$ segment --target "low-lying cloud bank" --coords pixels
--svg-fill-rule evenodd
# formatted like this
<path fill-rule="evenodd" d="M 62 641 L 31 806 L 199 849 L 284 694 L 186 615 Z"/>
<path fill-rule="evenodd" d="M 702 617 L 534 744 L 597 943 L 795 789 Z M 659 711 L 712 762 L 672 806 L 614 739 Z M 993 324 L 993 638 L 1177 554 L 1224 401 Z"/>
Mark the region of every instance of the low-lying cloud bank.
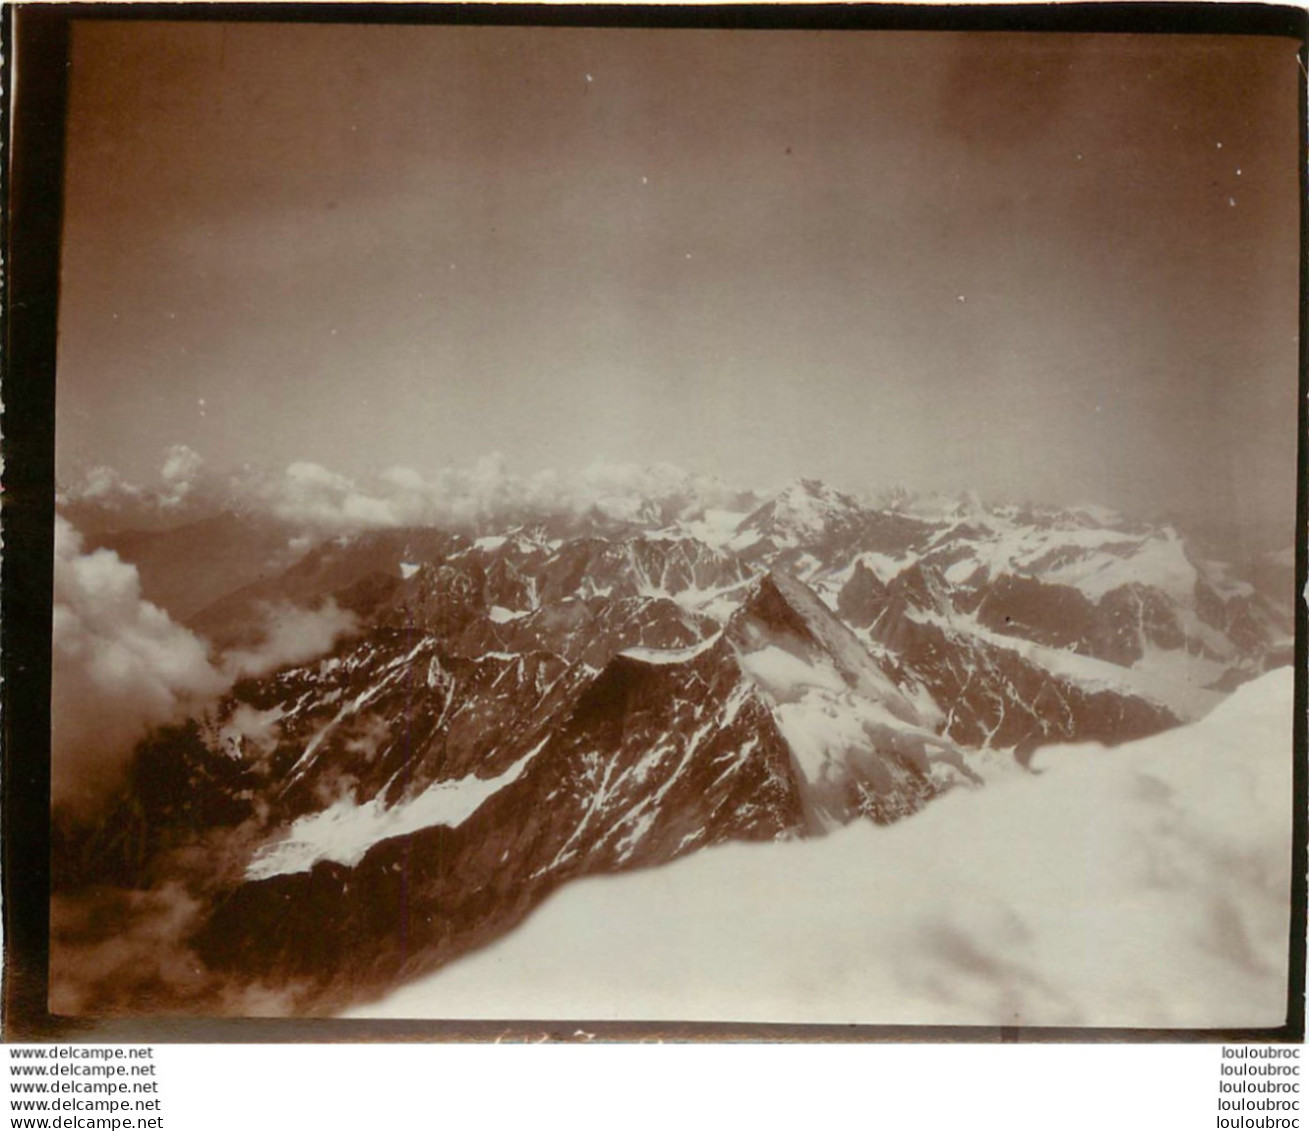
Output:
<path fill-rule="evenodd" d="M 226 507 L 272 514 L 291 524 L 333 532 L 397 526 L 431 524 L 473 529 L 496 525 L 525 515 L 575 516 L 595 511 L 614 520 L 636 519 L 650 504 L 678 513 L 734 507 L 751 496 L 711 476 L 689 473 L 671 465 L 597 464 L 569 475 L 548 471 L 525 474 L 510 470 L 503 456 L 495 452 L 467 468 L 445 468 L 429 479 L 411 468 L 393 467 L 360 482 L 310 461 L 295 461 L 278 474 L 248 471 L 226 476 L 209 468 L 199 454 L 181 444 L 168 448 L 155 485 L 132 484 L 111 468 L 94 467 L 62 493 L 63 502 L 121 516 L 117 526 L 156 525 L 161 519 L 184 520 L 193 509 Z"/>
<path fill-rule="evenodd" d="M 489 527 L 527 515 L 576 516 L 595 512 L 616 521 L 637 520 L 650 505 L 676 513 L 695 513 L 707 508 L 730 508 L 739 504 L 745 493 L 713 477 L 689 473 L 672 465 L 596 464 L 570 475 L 547 470 L 525 475 L 509 469 L 503 456 L 497 453 L 482 458 L 471 468 L 446 468 L 428 481 L 409 468 L 392 468 L 376 479 L 367 495 L 356 489 L 336 494 L 336 509 L 346 523 L 365 513 L 375 516 L 379 524 L 402 525 L 424 523 L 474 528 Z"/>
<path fill-rule="evenodd" d="M 351 1015 L 406 1018 L 725 1020 L 763 1022 L 1204 1028 L 1280 1025 L 1286 1005 L 1291 850 L 1292 672 L 1281 668 L 1242 688 L 1199 723 L 1109 751 L 1093 746 L 1048 747 L 1033 760 L 1040 772 L 949 796 L 889 829 L 858 823 L 823 839 L 799 843 L 722 846 L 647 872 L 579 881 L 565 888 L 506 939 Z"/>
<path fill-rule="evenodd" d="M 257 647 L 215 658 L 207 642 L 143 599 L 137 570 L 107 548 L 87 552 L 81 535 L 66 519 L 57 516 L 55 536 L 52 681 L 52 803 L 85 815 L 117 784 L 137 742 L 153 728 L 196 715 L 243 676 L 256 675 L 324 653 L 354 627 L 354 618 L 329 602 L 315 611 L 280 606 L 266 609 L 264 638 Z"/>
<path fill-rule="evenodd" d="M 160 1016 L 284 1016 L 294 1012 L 297 986 L 268 987 L 259 983 L 234 983 L 207 968 L 187 942 L 206 911 L 203 902 L 175 881 L 147 890 L 95 887 L 78 892 L 53 894 L 50 907 L 51 947 L 49 1003 L 52 1014 L 66 1016 L 139 1016 L 144 1001 Z"/>

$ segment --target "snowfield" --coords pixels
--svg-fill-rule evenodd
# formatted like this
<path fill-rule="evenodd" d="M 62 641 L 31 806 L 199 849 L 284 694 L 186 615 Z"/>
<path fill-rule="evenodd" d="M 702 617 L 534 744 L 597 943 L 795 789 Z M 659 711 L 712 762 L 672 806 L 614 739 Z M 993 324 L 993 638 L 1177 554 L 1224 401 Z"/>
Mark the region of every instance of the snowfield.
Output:
<path fill-rule="evenodd" d="M 475 775 L 435 783 L 413 799 L 389 808 L 377 796 L 362 804 L 349 797 L 342 798 L 323 810 L 294 821 L 284 837 L 258 850 L 245 873 L 249 880 L 262 880 L 285 874 L 308 871 L 322 859 L 350 866 L 356 865 L 372 847 L 382 841 L 437 825 L 458 826 L 499 790 L 516 780 L 530 761 L 544 747 L 545 739 L 496 777 L 483 779 Z"/>
<path fill-rule="evenodd" d="M 507 938 L 350 1015 L 394 1018 L 716 1020 L 829 1023 L 1224 1028 L 1280 1025 L 1285 1017 L 1289 925 L 1293 683 L 1291 669 L 1279 669 L 1241 688 L 1200 722 L 1110 750 L 1090 745 L 1045 748 L 1032 759 L 1037 773 L 998 778 L 983 790 L 959 790 L 889 828 L 859 822 L 818 840 L 761 845 L 728 844 L 646 872 L 582 880 L 558 892 Z"/>

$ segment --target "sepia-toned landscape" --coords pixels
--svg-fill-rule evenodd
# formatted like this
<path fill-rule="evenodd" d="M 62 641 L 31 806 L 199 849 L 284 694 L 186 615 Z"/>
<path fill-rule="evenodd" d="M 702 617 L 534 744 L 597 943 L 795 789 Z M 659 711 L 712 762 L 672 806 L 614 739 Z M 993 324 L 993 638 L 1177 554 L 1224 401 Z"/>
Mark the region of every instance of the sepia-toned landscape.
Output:
<path fill-rule="evenodd" d="M 1286 1019 L 1290 920 L 1299 246 L 1295 43 L 1250 37 L 744 32 L 706 29 L 304 26 L 106 22 L 74 28 L 61 292 L 53 638 L 50 1012 L 64 1017 L 308 1016 L 1204 1029 L 1277 1025 Z"/>

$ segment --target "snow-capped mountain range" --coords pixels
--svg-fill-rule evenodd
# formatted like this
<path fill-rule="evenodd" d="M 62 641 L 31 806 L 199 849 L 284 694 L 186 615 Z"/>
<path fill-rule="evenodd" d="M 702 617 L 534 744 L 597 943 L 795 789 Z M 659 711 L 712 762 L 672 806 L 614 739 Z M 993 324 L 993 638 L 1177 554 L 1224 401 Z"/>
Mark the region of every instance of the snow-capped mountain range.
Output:
<path fill-rule="evenodd" d="M 1043 748 L 1033 761 L 1039 773 L 1009 776 L 981 790 L 956 791 L 914 818 L 885 828 L 857 821 L 825 837 L 789 844 L 725 844 L 664 867 L 571 883 L 514 933 L 480 951 L 350 1012 L 352 1016 L 550 1021 L 563 1018 L 839 1024 L 1085 1026 L 1192 1028 L 1275 1027 L 1287 1017 L 1291 859 L 1293 671 L 1283 667 L 1244 685 L 1203 720 L 1109 750 L 1090 744 Z"/>
<path fill-rule="evenodd" d="M 342 610 L 354 629 L 327 654 L 238 679 L 218 702 L 143 742 L 106 817 L 57 823 L 56 874 L 59 890 L 184 888 L 190 908 L 178 942 L 207 972 L 184 991 L 168 987 L 183 1009 L 223 998 L 216 985 L 262 986 L 284 1011 L 332 1012 L 377 995 L 506 933 L 551 893 L 579 877 L 656 866 L 722 842 L 806 840 L 864 819 L 886 825 L 914 815 L 944 794 L 1023 773 L 1037 747 L 1071 740 L 1121 744 L 1200 718 L 1237 686 L 1291 659 L 1290 595 L 1259 574 L 1207 559 L 1173 528 L 1133 523 L 1105 510 L 988 506 L 975 499 L 893 497 L 871 506 L 809 479 L 762 500 L 718 493 L 709 505 L 691 495 L 567 514 L 510 512 L 500 521 L 329 530 L 279 518 L 219 515 L 168 529 L 100 534 L 95 544 L 135 564 L 144 596 L 228 655 L 257 645 L 269 607 Z M 116 988 L 68 991 L 80 1009 L 130 1008 Z"/>

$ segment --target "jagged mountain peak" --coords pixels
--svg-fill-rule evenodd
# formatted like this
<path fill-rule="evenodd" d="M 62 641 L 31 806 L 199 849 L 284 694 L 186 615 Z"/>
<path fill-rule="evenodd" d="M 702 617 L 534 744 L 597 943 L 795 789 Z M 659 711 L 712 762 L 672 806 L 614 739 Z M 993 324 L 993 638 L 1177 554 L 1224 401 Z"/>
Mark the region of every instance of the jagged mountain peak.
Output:
<path fill-rule="evenodd" d="M 850 495 L 834 488 L 817 478 L 800 478 L 778 492 L 764 506 L 772 506 L 777 513 L 789 513 L 805 516 L 818 512 L 839 513 L 862 509 L 859 503 Z"/>
<path fill-rule="evenodd" d="M 754 591 L 728 623 L 725 634 L 743 657 L 747 667 L 772 686 L 789 678 L 808 679 L 790 661 L 835 674 L 844 686 L 882 704 L 892 716 L 911 726 L 922 726 L 940 714 L 930 701 L 913 702 L 888 675 L 855 636 L 806 585 L 783 571 L 773 570 L 754 582 Z"/>
<path fill-rule="evenodd" d="M 789 635 L 805 641 L 816 642 L 816 637 L 803 613 L 794 601 L 788 599 L 788 594 L 794 594 L 800 584 L 782 572 L 769 571 L 751 582 L 745 599 L 728 624 L 728 635 L 748 644 L 752 634 L 761 631 Z"/>
<path fill-rule="evenodd" d="M 729 546 L 740 550 L 764 540 L 779 548 L 807 545 L 857 526 L 868 513 L 853 497 L 833 489 L 816 479 L 801 479 L 782 490 L 741 521 Z"/>

